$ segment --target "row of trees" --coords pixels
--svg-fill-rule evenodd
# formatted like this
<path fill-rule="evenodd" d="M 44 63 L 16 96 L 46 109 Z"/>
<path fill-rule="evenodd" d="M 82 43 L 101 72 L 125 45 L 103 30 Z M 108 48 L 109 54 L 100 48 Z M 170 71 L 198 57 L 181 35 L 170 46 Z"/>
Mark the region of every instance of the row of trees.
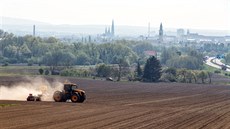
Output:
<path fill-rule="evenodd" d="M 211 83 L 211 81 L 212 73 L 210 72 L 199 70 L 195 70 L 181 69 L 177 69 L 173 67 L 169 68 L 166 68 L 162 70 L 162 67 L 159 61 L 154 56 L 147 59 L 147 60 L 144 66 L 144 69 L 142 70 L 141 66 L 138 62 L 137 64 L 134 76 L 131 80 L 135 80 L 147 82 L 154 82 L 161 81 L 174 82 L 193 83 Z M 99 65 L 96 70 L 97 72 L 97 76 L 103 77 L 116 76 L 118 72 L 117 69 L 113 69 L 115 68 L 104 64 L 101 65 Z M 128 74 L 130 70 L 126 68 L 126 71 L 120 71 L 124 74 L 121 74 L 124 76 Z"/>
<path fill-rule="evenodd" d="M 162 81 L 176 82 L 191 83 L 211 83 L 212 73 L 210 72 L 199 70 L 193 70 L 183 69 L 167 68 L 168 69 L 164 69 L 161 78 Z"/>
<path fill-rule="evenodd" d="M 30 62 L 38 64 L 42 64 L 50 66 L 53 68 L 63 65 L 67 66 L 76 65 L 93 65 L 101 63 L 110 64 L 119 64 L 120 61 L 123 60 L 129 65 L 135 63 L 140 58 L 142 63 L 145 62 L 146 58 L 144 51 L 156 49 L 148 42 L 142 42 L 128 41 L 124 40 L 114 41 L 110 43 L 99 44 L 91 43 L 80 43 L 82 42 L 74 43 L 62 43 L 57 39 L 53 37 L 43 38 L 38 37 L 34 37 L 30 35 L 22 36 L 16 36 L 0 30 L 0 54 L 1 62 L 18 63 L 26 63 Z"/>
<path fill-rule="evenodd" d="M 201 49 L 202 51 L 211 52 L 213 51 L 218 52 L 222 52 L 220 53 L 224 52 L 228 52 L 230 49 L 230 45 L 229 43 L 226 47 L 224 44 L 225 43 L 205 43 Z"/>

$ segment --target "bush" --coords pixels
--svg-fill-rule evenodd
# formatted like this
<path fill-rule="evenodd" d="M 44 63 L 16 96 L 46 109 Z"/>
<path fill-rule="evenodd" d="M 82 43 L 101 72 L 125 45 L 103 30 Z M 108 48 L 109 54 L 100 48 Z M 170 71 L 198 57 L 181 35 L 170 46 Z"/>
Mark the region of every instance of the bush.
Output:
<path fill-rule="evenodd" d="M 173 67 L 165 69 L 164 68 L 163 73 L 160 80 L 164 81 L 175 82 L 177 81 L 177 72 L 176 68 L 171 68 Z"/>
<path fill-rule="evenodd" d="M 45 75 L 49 75 L 49 70 L 46 70 L 45 73 Z"/>
<path fill-rule="evenodd" d="M 213 72 L 218 74 L 222 72 L 219 70 L 216 70 Z"/>
<path fill-rule="evenodd" d="M 9 63 L 13 64 L 17 63 L 18 60 L 15 58 L 9 58 L 8 61 Z"/>
<path fill-rule="evenodd" d="M 172 75 L 173 74 L 163 73 L 160 79 L 161 81 L 170 82 L 176 82 L 177 80 L 176 76 Z"/>
<path fill-rule="evenodd" d="M 52 70 L 51 73 L 51 75 L 60 75 L 60 71 L 58 70 Z"/>
<path fill-rule="evenodd" d="M 8 66 L 10 64 L 7 62 L 5 62 L 1 65 L 4 66 Z"/>
<path fill-rule="evenodd" d="M 96 67 L 97 76 L 102 77 L 109 77 L 111 75 L 112 69 L 108 66 L 104 64 L 102 64 Z"/>
<path fill-rule="evenodd" d="M 91 76 L 92 72 L 91 74 L 91 71 L 84 69 L 75 69 L 71 68 L 73 69 L 66 69 L 61 71 L 60 74 L 62 76 L 67 76 L 82 77 L 87 77 Z"/>
<path fill-rule="evenodd" d="M 31 62 L 30 62 L 26 65 L 31 66 L 34 64 Z"/>
<path fill-rule="evenodd" d="M 44 70 L 41 68 L 40 67 L 39 72 L 41 75 L 44 73 Z"/>

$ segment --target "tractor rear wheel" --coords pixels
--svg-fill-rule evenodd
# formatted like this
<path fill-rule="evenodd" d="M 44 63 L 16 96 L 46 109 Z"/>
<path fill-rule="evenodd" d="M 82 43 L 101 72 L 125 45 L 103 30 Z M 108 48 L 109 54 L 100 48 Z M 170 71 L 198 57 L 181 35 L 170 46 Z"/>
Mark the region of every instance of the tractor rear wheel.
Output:
<path fill-rule="evenodd" d="M 74 103 L 78 102 L 80 98 L 78 94 L 76 93 L 71 96 L 71 101 Z"/>
<path fill-rule="evenodd" d="M 63 100 L 62 101 L 63 97 L 63 93 L 60 91 L 55 91 L 53 95 L 53 100 L 54 98 L 55 102 L 62 102 Z"/>

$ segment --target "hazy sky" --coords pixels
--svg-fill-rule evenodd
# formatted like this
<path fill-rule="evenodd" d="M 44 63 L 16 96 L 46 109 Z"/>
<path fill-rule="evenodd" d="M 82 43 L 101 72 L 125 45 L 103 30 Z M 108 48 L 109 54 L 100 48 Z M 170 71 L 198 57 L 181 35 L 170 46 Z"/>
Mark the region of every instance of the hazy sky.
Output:
<path fill-rule="evenodd" d="M 185 28 L 215 29 L 226 30 L 230 30 L 230 0 L 0 0 L 0 16 L 14 17 L 35 20 L 46 22 L 54 24 L 74 24 L 78 25 L 87 24 L 96 24 L 107 25 L 111 24 L 111 20 L 114 19 L 116 25 L 147 26 L 149 21 L 152 27 L 159 27 L 160 22 L 163 22 L 164 27 Z"/>

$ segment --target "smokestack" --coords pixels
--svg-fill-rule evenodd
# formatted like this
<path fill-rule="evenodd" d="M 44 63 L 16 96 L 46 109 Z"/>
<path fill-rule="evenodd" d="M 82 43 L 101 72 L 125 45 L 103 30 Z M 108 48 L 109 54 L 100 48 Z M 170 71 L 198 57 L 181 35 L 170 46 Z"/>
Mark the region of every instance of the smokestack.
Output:
<path fill-rule="evenodd" d="M 148 24 L 148 37 L 150 37 L 150 21 Z"/>
<path fill-rule="evenodd" d="M 33 35 L 35 38 L 35 25 L 33 25 Z"/>
<path fill-rule="evenodd" d="M 114 20 L 112 20 L 112 24 L 111 31 L 112 36 L 116 35 L 115 34 L 115 32 L 114 28 L 115 30 L 114 25 Z"/>

